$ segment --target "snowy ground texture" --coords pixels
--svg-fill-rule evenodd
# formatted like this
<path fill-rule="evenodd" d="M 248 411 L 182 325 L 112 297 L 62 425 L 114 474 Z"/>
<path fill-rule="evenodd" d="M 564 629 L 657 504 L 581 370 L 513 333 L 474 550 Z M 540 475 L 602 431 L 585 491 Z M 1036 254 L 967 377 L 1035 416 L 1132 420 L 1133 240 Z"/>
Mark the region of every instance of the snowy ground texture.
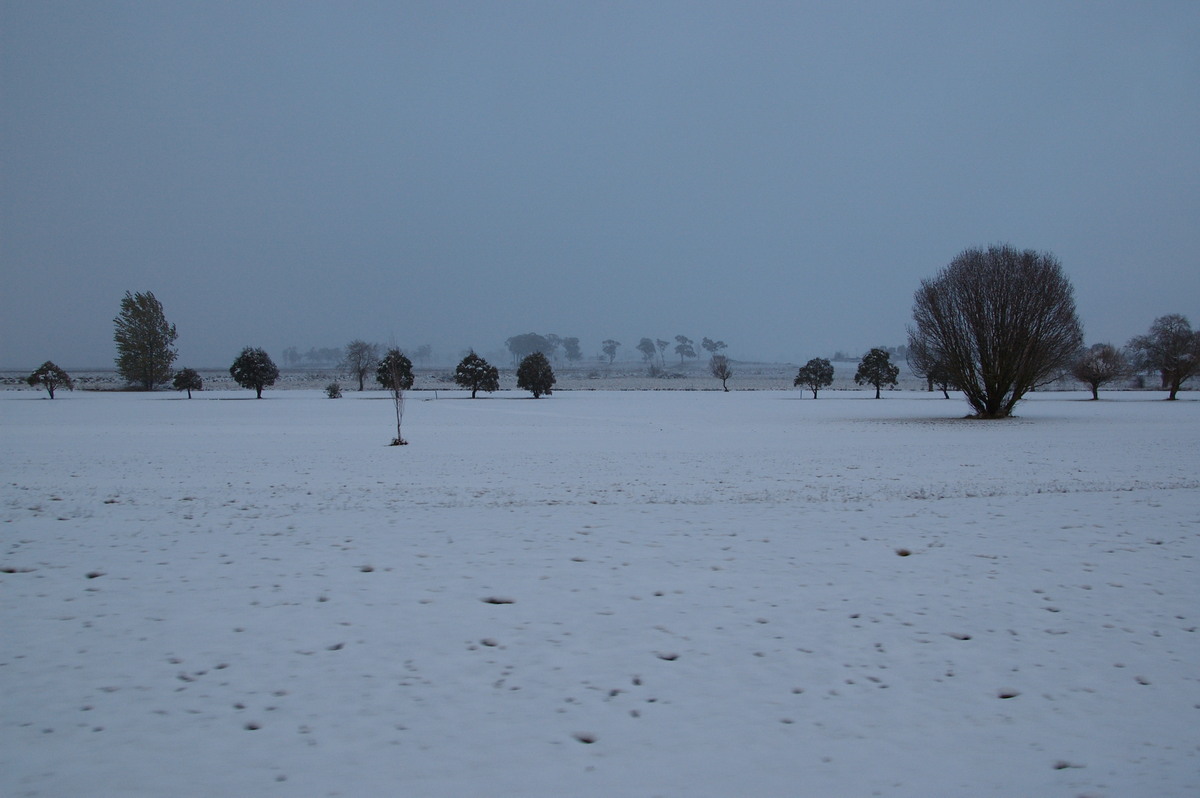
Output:
<path fill-rule="evenodd" d="M 964 421 L 965 403 L 920 393 L 804 395 L 799 392 L 565 392 L 537 401 L 509 392 L 469 401 L 462 393 L 414 394 L 405 413 L 406 448 L 386 446 L 395 431 L 391 403 L 379 392 L 328 400 L 317 390 L 195 394 L 63 393 L 53 402 L 32 391 L 0 392 L 0 796 L 1094 796 L 1197 796 L 1200 788 L 1200 401 L 1137 392 L 1090 403 L 1081 392 L 1034 394 L 1008 422 Z"/>

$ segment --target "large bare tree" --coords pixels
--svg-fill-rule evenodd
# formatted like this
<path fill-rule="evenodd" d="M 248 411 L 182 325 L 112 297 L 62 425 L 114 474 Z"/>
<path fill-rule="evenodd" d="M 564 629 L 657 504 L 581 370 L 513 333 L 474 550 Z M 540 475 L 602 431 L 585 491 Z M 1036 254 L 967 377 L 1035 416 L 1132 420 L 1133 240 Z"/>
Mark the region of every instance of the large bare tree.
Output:
<path fill-rule="evenodd" d="M 1179 314 L 1169 314 L 1155 320 L 1147 335 L 1133 337 L 1128 345 L 1134 357 L 1135 366 L 1141 370 L 1157 371 L 1161 376 L 1163 387 L 1169 391 L 1168 400 L 1174 400 L 1183 382 L 1200 371 L 1200 331 L 1193 331 L 1187 318 Z"/>
<path fill-rule="evenodd" d="M 925 348 L 933 361 L 943 364 L 952 383 L 961 390 L 978 418 L 1006 418 L 1027 391 L 1058 378 L 1070 365 L 1082 346 L 1082 330 L 1075 308 L 1073 288 L 1057 259 L 1049 254 L 999 245 L 964 251 L 932 279 L 924 280 L 914 297 L 914 326 L 910 331 L 910 340 Z"/>

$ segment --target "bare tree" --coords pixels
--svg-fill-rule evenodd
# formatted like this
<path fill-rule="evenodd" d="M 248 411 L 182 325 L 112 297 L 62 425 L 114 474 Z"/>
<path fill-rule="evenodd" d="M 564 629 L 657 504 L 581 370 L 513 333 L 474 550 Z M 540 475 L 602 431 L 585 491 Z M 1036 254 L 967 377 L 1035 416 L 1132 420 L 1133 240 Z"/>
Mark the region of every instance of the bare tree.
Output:
<path fill-rule="evenodd" d="M 1150 370 L 1160 372 L 1163 387 L 1169 391 L 1168 400 L 1175 400 L 1181 384 L 1200 370 L 1200 331 L 1193 332 L 1187 317 L 1177 314 L 1172 314 L 1157 318 L 1146 335 L 1133 337 L 1127 346 L 1133 354 L 1135 366 L 1140 370 Z"/>
<path fill-rule="evenodd" d="M 378 345 L 357 339 L 346 345 L 340 367 L 358 380 L 360 392 L 364 390 L 365 379 L 372 371 L 376 369 L 379 361 L 379 349 Z"/>
<path fill-rule="evenodd" d="M 1072 286 L 1053 255 L 1002 245 L 964 251 L 932 279 L 923 281 L 914 298 L 914 328 L 910 330 L 910 344 L 925 348 L 935 361 L 945 365 L 950 382 L 962 391 L 978 418 L 1006 418 L 1027 391 L 1058 378 L 1070 365 L 1082 345 L 1082 330 L 1076 313 Z"/>
<path fill-rule="evenodd" d="M 1098 400 L 1098 390 L 1101 385 L 1120 379 L 1128 373 L 1128 363 L 1123 353 L 1110 344 L 1098 343 L 1080 353 L 1071 367 L 1071 374 L 1076 379 L 1088 385 L 1092 392 L 1092 400 Z"/>
<path fill-rule="evenodd" d="M 733 376 L 733 371 L 730 363 L 728 359 L 725 355 L 717 354 L 713 354 L 710 360 L 710 370 L 713 376 L 721 380 L 724 391 L 728 392 L 727 380 Z"/>

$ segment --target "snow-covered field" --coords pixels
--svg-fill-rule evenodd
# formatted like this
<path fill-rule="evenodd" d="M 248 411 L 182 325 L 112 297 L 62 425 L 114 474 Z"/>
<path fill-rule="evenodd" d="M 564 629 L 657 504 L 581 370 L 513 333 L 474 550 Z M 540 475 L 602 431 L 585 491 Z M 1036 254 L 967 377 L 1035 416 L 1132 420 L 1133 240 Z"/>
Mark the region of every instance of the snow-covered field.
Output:
<path fill-rule="evenodd" d="M 509 392 L 469 401 L 460 392 L 413 393 L 405 417 L 406 447 L 392 447 L 392 404 L 378 392 L 327 400 L 319 390 L 202 392 L 196 395 L 68 392 L 51 402 L 31 391 L 0 392 L 0 796 L 1112 796 L 1198 796 L 1200 786 L 1200 401 L 1137 392 L 1088 403 L 1083 393 L 1036 393 L 1007 422 L 969 422 L 963 402 L 920 393 L 833 393 L 814 401 L 799 392 L 565 392 L 537 401 Z"/>

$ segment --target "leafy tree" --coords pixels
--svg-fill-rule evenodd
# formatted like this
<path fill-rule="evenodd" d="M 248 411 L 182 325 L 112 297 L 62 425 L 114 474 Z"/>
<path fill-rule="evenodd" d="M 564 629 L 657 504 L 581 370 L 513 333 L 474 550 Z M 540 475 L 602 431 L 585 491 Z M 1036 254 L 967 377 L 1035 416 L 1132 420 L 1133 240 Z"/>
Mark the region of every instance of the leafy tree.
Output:
<path fill-rule="evenodd" d="M 728 392 L 727 380 L 733 376 L 733 371 L 730 362 L 726 356 L 719 354 L 712 354 L 709 365 L 712 375 L 721 380 L 724 391 Z"/>
<path fill-rule="evenodd" d="M 896 386 L 899 374 L 899 368 L 890 362 L 890 353 L 884 348 L 872 348 L 861 360 L 857 371 L 854 377 L 856 384 L 869 384 L 875 387 L 876 391 L 875 399 L 881 398 L 880 389 L 885 384 Z"/>
<path fill-rule="evenodd" d="M 471 398 L 475 399 L 477 391 L 482 390 L 489 393 L 499 390 L 499 378 L 498 369 L 472 351 L 457 365 L 454 377 L 456 383 L 460 386 L 471 390 Z"/>
<path fill-rule="evenodd" d="M 914 298 L 914 326 L 909 332 L 910 346 L 924 347 L 936 363 L 944 364 L 950 383 L 962 391 L 978 418 L 1006 418 L 1026 392 L 1053 380 L 1069 367 L 1082 345 L 1082 332 L 1075 308 L 1072 286 L 1053 255 L 1002 245 L 964 251 L 932 279 L 923 281 Z"/>
<path fill-rule="evenodd" d="M 178 391 L 187 391 L 188 398 L 190 399 L 192 390 L 199 391 L 203 389 L 203 382 L 201 376 L 194 370 L 190 368 L 183 368 L 174 375 L 172 386 Z"/>
<path fill-rule="evenodd" d="M 342 398 L 342 390 L 339 382 L 334 381 L 327 384 L 325 388 L 325 391 L 328 398 L 333 399 Z"/>
<path fill-rule="evenodd" d="M 682 335 L 676 335 L 675 339 L 677 343 L 673 350 L 680 356 L 680 363 L 683 364 L 685 357 L 693 358 L 697 357 L 692 340 Z"/>
<path fill-rule="evenodd" d="M 34 388 L 40 384 L 47 390 L 51 400 L 55 398 L 56 388 L 63 387 L 73 391 L 74 384 L 67 372 L 50 361 L 46 361 L 26 378 L 27 384 Z"/>
<path fill-rule="evenodd" d="M 375 378 L 382 388 L 389 391 L 394 391 L 394 376 L 398 375 L 400 382 L 398 387 L 402 390 L 411 389 L 415 381 L 412 362 L 399 348 L 391 348 L 377 365 Z"/>
<path fill-rule="evenodd" d="M 245 347 L 230 368 L 230 375 L 239 386 L 256 390 L 256 398 L 261 399 L 263 388 L 274 385 L 279 376 L 279 371 L 265 350 L 258 348 Z"/>
<path fill-rule="evenodd" d="M 1098 400 L 1098 390 L 1101 385 L 1120 379 L 1128 373 L 1128 362 L 1123 353 L 1110 344 L 1098 343 L 1080 353 L 1071 367 L 1071 375 L 1091 388 L 1093 400 Z"/>
<path fill-rule="evenodd" d="M 602 351 L 608 358 L 610 366 L 615 359 L 618 348 L 622 345 L 618 341 L 611 339 L 607 339 L 602 342 Z"/>
<path fill-rule="evenodd" d="M 728 346 L 724 341 L 715 341 L 704 336 L 701 343 L 702 348 L 713 355 L 717 354 Z"/>
<path fill-rule="evenodd" d="M 546 337 L 532 332 L 511 337 L 506 340 L 505 346 L 510 351 L 514 364 L 522 358 L 535 352 L 552 352 L 552 342 Z"/>
<path fill-rule="evenodd" d="M 556 379 L 550 364 L 545 355 L 540 352 L 535 352 L 525 357 L 521 362 L 517 371 L 517 388 L 530 391 L 536 399 L 543 395 L 551 395 Z"/>
<path fill-rule="evenodd" d="M 178 355 L 173 346 L 177 334 L 175 326 L 167 323 L 161 304 L 151 292 L 133 294 L 127 291 L 121 302 L 120 312 L 114 319 L 114 339 L 118 354 L 115 360 L 119 374 L 128 382 L 140 384 L 144 390 L 153 390 L 156 385 L 166 383 L 172 376 L 171 367 Z"/>
<path fill-rule="evenodd" d="M 583 355 L 580 346 L 580 340 L 576 337 L 568 337 L 561 340 L 567 360 L 572 363 L 577 362 L 582 359 Z"/>
<path fill-rule="evenodd" d="M 1160 373 L 1164 389 L 1169 391 L 1168 400 L 1175 400 L 1182 383 L 1200 371 L 1200 331 L 1193 332 L 1187 317 L 1177 314 L 1171 314 L 1156 319 L 1147 335 L 1137 336 L 1130 340 L 1128 347 L 1133 354 L 1135 366 L 1140 370 L 1152 370 Z"/>
<path fill-rule="evenodd" d="M 643 361 L 652 361 L 656 353 L 655 344 L 653 340 L 647 337 L 643 337 L 635 348 L 642 353 Z"/>
<path fill-rule="evenodd" d="M 357 339 L 346 345 L 340 365 L 346 372 L 357 378 L 360 392 L 364 390 L 365 377 L 379 364 L 378 345 Z"/>
<path fill-rule="evenodd" d="M 819 390 L 832 384 L 834 373 L 834 367 L 828 359 L 820 358 L 813 358 L 800 368 L 794 380 L 794 386 L 802 386 L 812 391 L 815 400 Z"/>

